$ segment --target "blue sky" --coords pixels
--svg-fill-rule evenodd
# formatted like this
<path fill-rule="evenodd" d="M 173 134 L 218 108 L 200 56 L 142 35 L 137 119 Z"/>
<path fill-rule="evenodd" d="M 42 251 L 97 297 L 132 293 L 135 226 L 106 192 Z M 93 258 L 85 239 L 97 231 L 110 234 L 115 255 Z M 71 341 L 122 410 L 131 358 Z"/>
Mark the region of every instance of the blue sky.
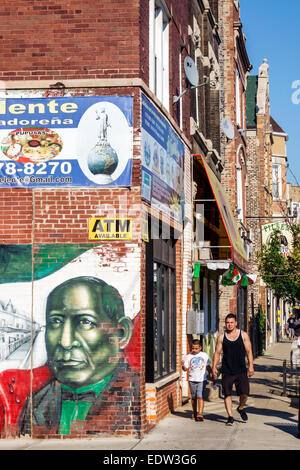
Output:
<path fill-rule="evenodd" d="M 287 151 L 289 167 L 291 171 L 287 171 L 288 181 L 296 185 L 295 177 L 300 185 L 300 27 L 300 0 L 294 0 L 240 0 L 240 13 L 243 26 L 243 31 L 247 39 L 246 44 L 248 55 L 253 68 L 249 74 L 256 75 L 259 67 L 265 57 L 269 65 L 270 97 L 270 103 L 271 115 L 284 131 L 288 134 Z M 292 88 L 293 83 L 296 88 Z"/>

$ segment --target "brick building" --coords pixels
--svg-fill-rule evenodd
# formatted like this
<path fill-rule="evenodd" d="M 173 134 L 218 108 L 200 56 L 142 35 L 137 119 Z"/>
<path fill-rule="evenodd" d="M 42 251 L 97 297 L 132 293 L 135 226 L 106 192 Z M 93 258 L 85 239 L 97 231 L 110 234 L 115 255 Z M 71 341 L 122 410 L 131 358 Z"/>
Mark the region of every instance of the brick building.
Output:
<path fill-rule="evenodd" d="M 249 242 L 253 241 L 253 253 L 260 242 L 259 227 L 247 216 L 255 216 L 258 207 L 263 217 L 271 215 L 272 167 L 267 65 L 261 66 L 258 77 L 248 77 L 250 68 L 237 0 L 159 0 L 45 1 L 2 1 L 0 9 L 0 23 L 6 32 L 2 37 L 0 81 L 0 201 L 1 212 L 0 327 L 0 400 L 0 436 L 27 434 L 33 437 L 83 437 L 130 434 L 141 437 L 188 395 L 187 376 L 181 369 L 181 357 L 188 352 L 192 336 L 200 337 L 204 348 L 212 358 L 216 338 L 227 312 L 238 313 L 239 327 L 249 329 L 247 302 L 253 292 L 256 307 L 264 301 L 264 291 L 258 282 L 249 294 L 245 287 L 225 285 L 220 281 L 232 265 L 242 274 L 255 271 L 253 256 L 248 266 Z M 189 327 L 188 316 L 203 311 L 204 325 L 200 332 Z M 193 61 L 199 77 L 194 88 L 185 67 L 187 57 Z M 223 118 L 231 124 L 233 137 L 225 137 Z"/>
<path fill-rule="evenodd" d="M 193 270 L 192 292 L 190 306 L 192 312 L 203 312 L 203 328 L 197 331 L 188 329 L 188 340 L 187 351 L 192 337 L 202 339 L 203 348 L 211 358 L 214 348 L 214 342 L 218 324 L 218 274 L 215 270 L 209 269 L 209 262 L 213 257 L 211 245 L 217 245 L 218 231 L 215 222 L 219 215 L 216 203 L 207 203 L 208 197 L 212 192 L 205 168 L 206 162 L 214 172 L 220 173 L 219 165 L 221 164 L 219 153 L 220 137 L 219 104 L 219 62 L 218 54 L 220 42 L 218 31 L 218 13 L 217 2 L 207 1 L 190 1 L 189 26 L 190 56 L 194 62 L 198 75 L 198 83 L 196 88 L 190 90 L 189 96 L 190 104 L 190 129 L 193 160 L 192 174 L 193 186 L 192 198 L 193 206 L 193 233 L 191 239 L 192 243 L 191 247 Z M 187 382 L 183 382 L 186 388 L 187 390 Z"/>
<path fill-rule="evenodd" d="M 220 53 L 221 83 L 220 104 L 221 122 L 223 122 L 221 136 L 221 157 L 223 168 L 221 176 L 221 182 L 224 187 L 237 228 L 241 255 L 232 259 L 233 264 L 242 275 L 250 272 L 248 262 L 250 237 L 247 216 L 248 212 L 247 199 L 248 170 L 247 153 L 247 141 L 245 133 L 246 125 L 246 100 L 247 78 L 252 67 L 246 50 L 246 39 L 243 32 L 238 1 L 230 0 L 221 0 L 219 4 L 219 28 L 222 45 Z M 220 285 L 220 312 L 223 312 L 220 320 L 222 324 L 226 314 L 230 312 L 237 315 L 239 327 L 247 331 L 248 329 L 247 287 Z M 226 131 L 225 124 L 229 122 L 230 134 Z"/>
<path fill-rule="evenodd" d="M 174 106 L 172 98 L 185 88 L 183 60 L 190 53 L 187 1 L 161 0 L 90 1 L 74 0 L 66 3 L 56 0 L 38 2 L 21 0 L 16 2 L 2 1 L 0 9 L 0 23 L 7 33 L 2 38 L 0 81 L 2 80 L 0 120 L 1 144 L 0 200 L 1 208 L 1 302 L 11 302 L 16 312 L 30 319 L 33 325 L 31 341 L 22 345 L 22 359 L 18 362 L 12 352 L 1 363 L 1 397 L 6 404 L 0 415 L 2 437 L 24 433 L 34 437 L 86 437 L 116 434 L 143 435 L 172 409 L 181 404 L 182 393 L 181 384 L 182 320 L 188 307 L 188 267 L 191 255 L 190 237 L 183 232 L 183 217 L 191 221 L 190 207 L 182 201 L 191 201 L 190 113 L 188 100 L 182 100 Z M 78 405 L 79 393 L 93 385 L 93 400 Z M 1 337 L 7 336 L 9 326 L 0 318 Z M 15 338 L 20 338 L 24 332 L 20 324 L 14 327 Z M 102 335 L 98 332 L 100 321 L 103 326 Z"/>
<path fill-rule="evenodd" d="M 225 315 L 230 312 L 238 313 L 239 325 L 247 329 L 246 288 L 235 285 L 222 285 L 223 276 L 227 274 L 231 266 L 238 267 L 242 277 L 247 271 L 247 245 L 248 235 L 246 227 L 246 141 L 241 130 L 245 129 L 245 100 L 246 78 L 251 67 L 247 54 L 239 16 L 238 2 L 228 1 L 190 1 L 189 31 L 191 56 L 198 73 L 198 81 L 196 87 L 192 87 L 189 93 L 190 101 L 190 129 L 193 160 L 193 248 L 192 253 L 193 275 L 190 316 L 203 313 L 203 327 L 191 328 L 187 323 L 187 352 L 191 337 L 198 337 L 202 340 L 203 348 L 212 359 L 219 330 L 222 330 Z M 226 138 L 221 124 L 224 117 L 234 123 L 235 133 L 230 142 Z M 183 385 L 188 387 L 183 379 Z"/>
<path fill-rule="evenodd" d="M 292 239 L 289 227 L 288 210 L 287 206 L 288 202 L 287 183 L 287 156 L 286 143 L 288 136 L 274 119 L 271 115 L 270 118 L 270 126 L 272 134 L 271 145 L 272 183 L 272 220 L 266 221 L 262 220 L 260 225 L 262 233 L 262 243 L 266 243 L 271 233 L 276 229 L 280 230 L 281 247 L 280 250 L 284 257 L 289 256 L 289 251 L 292 247 Z M 285 335 L 285 327 L 288 316 L 289 304 L 283 300 L 274 296 L 271 291 L 267 288 L 267 308 L 270 313 L 270 331 L 271 329 L 270 341 L 277 341 Z"/>
<path fill-rule="evenodd" d="M 293 185 L 291 182 L 287 183 L 287 195 L 288 205 L 289 215 L 293 216 L 293 221 L 296 223 L 300 223 L 300 186 L 298 185 Z"/>
<path fill-rule="evenodd" d="M 272 222 L 274 227 L 280 227 L 281 245 L 281 251 L 284 257 L 289 256 L 289 251 L 292 247 L 292 241 L 289 229 L 288 209 L 287 176 L 287 162 L 288 160 L 286 144 L 289 135 L 283 130 L 271 115 L 270 122 L 272 133 L 272 139 L 273 141 L 271 149 L 272 153 L 272 195 L 273 199 L 272 210 Z M 272 302 L 277 306 L 275 318 L 276 318 L 276 328 L 277 332 L 276 337 L 277 341 L 285 336 L 285 328 L 288 317 L 289 307 L 289 303 L 281 299 L 274 299 L 272 295 Z"/>
<path fill-rule="evenodd" d="M 247 136 L 248 146 L 249 180 L 247 197 L 249 210 L 249 223 L 253 245 L 251 250 L 250 263 L 252 271 L 258 274 L 258 278 L 256 284 L 250 287 L 251 312 L 256 315 L 260 310 L 265 315 L 266 323 L 265 346 L 279 339 L 282 307 L 279 300 L 274 297 L 270 289 L 268 289 L 260 278 L 257 269 L 255 257 L 255 251 L 260 249 L 261 243 L 267 241 L 264 237 L 266 231 L 263 227 L 272 227 L 275 222 L 284 222 L 283 218 L 286 211 L 286 195 L 281 190 L 286 187 L 286 142 L 287 136 L 270 114 L 269 77 L 269 66 L 265 58 L 263 64 L 259 67 L 258 74 L 248 77 L 247 98 Z M 278 176 L 279 171 L 282 172 L 279 181 Z"/>

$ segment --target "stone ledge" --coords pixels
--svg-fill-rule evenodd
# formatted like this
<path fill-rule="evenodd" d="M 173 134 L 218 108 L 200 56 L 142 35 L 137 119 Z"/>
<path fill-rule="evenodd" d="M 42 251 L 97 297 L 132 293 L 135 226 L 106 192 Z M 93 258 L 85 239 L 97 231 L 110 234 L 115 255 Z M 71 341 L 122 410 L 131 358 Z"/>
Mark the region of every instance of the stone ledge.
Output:
<path fill-rule="evenodd" d="M 179 372 L 175 372 L 175 373 L 168 375 L 168 376 L 161 379 L 156 382 L 152 383 L 146 383 L 146 389 L 150 388 L 154 388 L 158 389 L 163 387 L 168 384 L 178 379 L 179 379 L 180 375 Z"/>

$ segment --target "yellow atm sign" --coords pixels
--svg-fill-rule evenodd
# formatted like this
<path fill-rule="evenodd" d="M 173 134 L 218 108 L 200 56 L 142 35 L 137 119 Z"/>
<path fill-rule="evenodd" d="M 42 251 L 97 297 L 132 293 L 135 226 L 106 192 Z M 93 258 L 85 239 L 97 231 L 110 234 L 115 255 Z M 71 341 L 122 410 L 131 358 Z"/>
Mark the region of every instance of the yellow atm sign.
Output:
<path fill-rule="evenodd" d="M 89 239 L 94 240 L 132 240 L 132 219 L 124 218 L 90 218 L 89 221 Z"/>

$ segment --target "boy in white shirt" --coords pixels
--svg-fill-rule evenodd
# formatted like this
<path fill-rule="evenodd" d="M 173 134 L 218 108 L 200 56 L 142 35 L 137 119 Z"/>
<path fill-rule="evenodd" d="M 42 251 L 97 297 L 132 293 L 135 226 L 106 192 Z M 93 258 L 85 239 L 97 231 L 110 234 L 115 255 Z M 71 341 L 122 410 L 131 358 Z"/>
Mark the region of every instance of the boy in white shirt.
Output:
<path fill-rule="evenodd" d="M 207 381 L 206 382 L 207 372 L 212 376 L 212 369 L 210 365 L 210 360 L 207 354 L 201 351 L 202 349 L 200 340 L 193 340 L 191 353 L 186 356 L 182 361 L 182 367 L 184 371 L 189 371 L 189 384 L 190 388 L 193 412 L 193 418 L 196 421 L 204 421 L 203 415 L 204 405 L 204 393 Z M 197 409 L 199 406 L 199 412 L 197 416 Z"/>

